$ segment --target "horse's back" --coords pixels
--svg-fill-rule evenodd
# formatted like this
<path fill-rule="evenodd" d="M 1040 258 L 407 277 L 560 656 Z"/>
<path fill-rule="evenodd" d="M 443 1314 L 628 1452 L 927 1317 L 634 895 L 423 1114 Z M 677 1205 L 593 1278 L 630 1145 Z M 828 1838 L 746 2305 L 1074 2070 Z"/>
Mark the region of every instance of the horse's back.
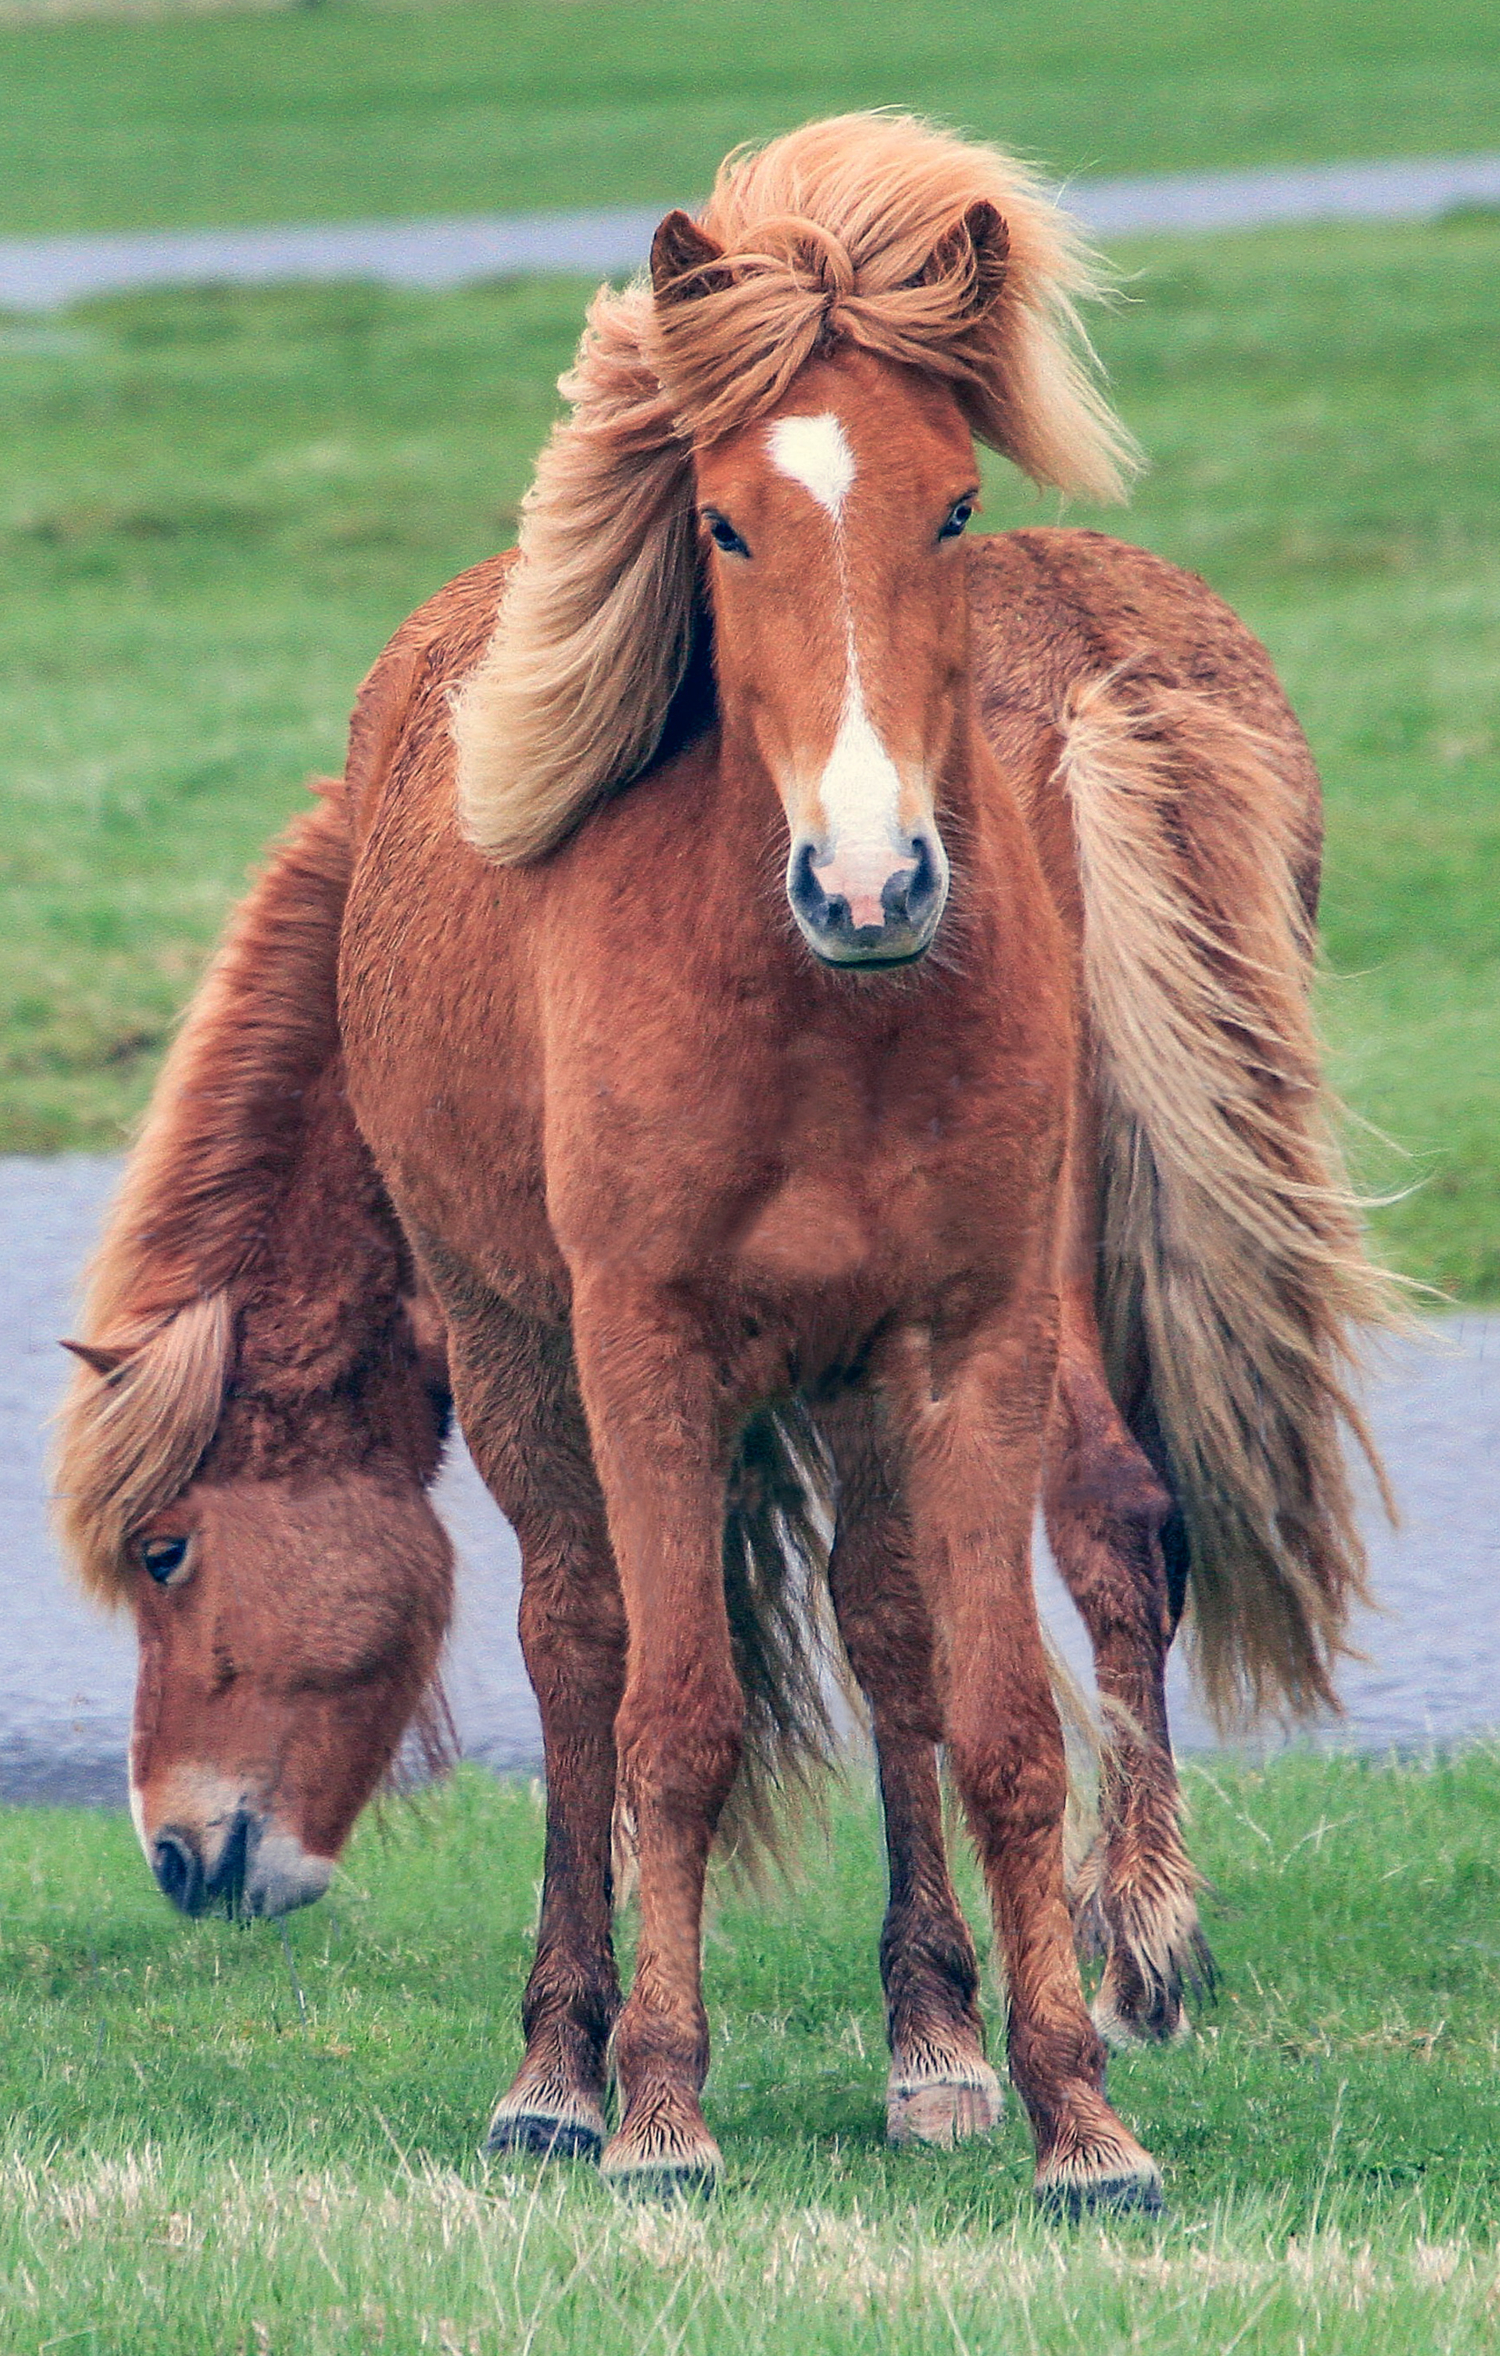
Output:
<path fill-rule="evenodd" d="M 1139 547 L 1084 529 L 1038 528 L 979 537 L 971 545 L 970 597 L 974 683 L 983 731 L 1033 819 L 1050 872 L 1056 868 L 1047 845 L 1067 825 L 1063 796 L 1054 776 L 1061 745 L 1060 727 L 1081 689 L 1113 678 L 1132 707 L 1147 715 L 1164 690 L 1173 702 L 1169 734 L 1193 708 L 1191 698 L 1253 732 L 1302 809 L 1304 842 L 1297 880 L 1309 912 L 1316 906 L 1321 845 L 1321 798 L 1317 768 L 1267 652 L 1245 623 L 1201 578 Z M 1185 767 L 1201 771 L 1202 790 L 1213 792 L 1212 764 L 1199 762 L 1189 719 L 1178 748 Z"/>

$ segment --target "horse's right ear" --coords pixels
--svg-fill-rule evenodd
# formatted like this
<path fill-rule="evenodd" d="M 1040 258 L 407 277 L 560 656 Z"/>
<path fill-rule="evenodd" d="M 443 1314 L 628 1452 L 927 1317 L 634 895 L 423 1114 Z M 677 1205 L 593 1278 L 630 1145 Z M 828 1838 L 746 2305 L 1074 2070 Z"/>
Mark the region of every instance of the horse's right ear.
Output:
<path fill-rule="evenodd" d="M 650 265 L 653 290 L 658 301 L 671 303 L 693 300 L 728 285 L 730 274 L 709 267 L 721 258 L 724 248 L 686 212 L 678 209 L 667 214 L 658 227 L 653 240 Z"/>
<path fill-rule="evenodd" d="M 102 1378 L 107 1379 L 118 1371 L 131 1354 L 127 1349 L 92 1345 L 62 1338 L 59 1345 L 79 1359 Z"/>

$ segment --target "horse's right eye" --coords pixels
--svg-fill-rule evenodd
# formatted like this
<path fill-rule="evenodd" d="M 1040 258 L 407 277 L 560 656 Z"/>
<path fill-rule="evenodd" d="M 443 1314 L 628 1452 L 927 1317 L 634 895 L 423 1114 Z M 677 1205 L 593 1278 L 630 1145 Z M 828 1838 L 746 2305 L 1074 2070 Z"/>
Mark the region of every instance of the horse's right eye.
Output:
<path fill-rule="evenodd" d="M 149 1576 L 160 1585 L 168 1585 L 185 1566 L 190 1550 L 191 1540 L 187 1535 L 144 1540 L 140 1547 L 140 1559 Z"/>
<path fill-rule="evenodd" d="M 750 553 L 747 544 L 726 517 L 713 510 L 706 510 L 704 519 L 715 546 L 723 553 L 748 557 Z"/>

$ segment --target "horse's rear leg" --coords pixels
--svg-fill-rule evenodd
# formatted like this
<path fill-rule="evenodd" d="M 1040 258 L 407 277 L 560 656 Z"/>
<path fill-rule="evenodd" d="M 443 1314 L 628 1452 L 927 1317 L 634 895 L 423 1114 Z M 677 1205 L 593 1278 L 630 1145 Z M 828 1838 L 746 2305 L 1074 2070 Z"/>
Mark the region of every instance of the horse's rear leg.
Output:
<path fill-rule="evenodd" d="M 913 1332 L 894 1345 L 886 1365 L 906 1444 L 906 1483 L 914 1556 L 936 1634 L 945 1741 L 987 1882 L 1009 1992 L 1009 2065 L 1037 2138 L 1037 2195 L 1070 2213 L 1092 2206 L 1158 2208 L 1161 2180 L 1153 2163 L 1104 2098 L 1104 2051 L 1084 2002 L 1064 1888 L 1062 1834 L 1067 1778 L 1062 1734 L 1048 1676 L 1031 1575 L 1030 1538 L 1042 1437 L 1053 1373 L 1049 1303 L 1014 1299 L 1003 1320 L 965 1342 L 938 1350 L 929 1336 Z"/>
<path fill-rule="evenodd" d="M 740 1761 L 744 1706 L 732 1652 L 722 1569 L 727 1477 L 739 1406 L 720 1356 L 706 1345 L 684 1303 L 607 1279 L 575 1288 L 574 1329 L 579 1371 L 625 1606 L 629 1644 L 627 1681 L 616 1725 L 623 1801 L 633 1822 L 638 1865 L 640 1924 L 634 1983 L 615 2030 L 612 2049 L 622 2116 L 603 2157 L 603 2172 L 622 2189 L 667 2195 L 712 2185 L 723 2164 L 698 2103 L 710 2056 L 700 1977 L 701 1917 L 707 1855 Z"/>
<path fill-rule="evenodd" d="M 921 2142 L 945 2147 L 993 2129 L 1003 2108 L 1000 2081 L 986 2059 L 979 2009 L 977 1957 L 948 1872 L 935 1746 L 942 1730 L 932 1678 L 930 1625 L 916 1578 L 897 1486 L 883 1458 L 870 1402 L 850 1396 L 819 1417 L 838 1467 L 838 1529 L 829 1573 L 840 1634 L 871 1713 L 884 1811 L 890 1880 L 879 1954 L 892 2059 L 887 2088 L 887 2134 L 893 2143 Z"/>
<path fill-rule="evenodd" d="M 607 2046 L 621 2000 L 611 1936 L 611 1844 L 616 1782 L 614 1722 L 624 1680 L 624 1619 L 616 1571 L 566 1342 L 516 1317 L 488 1295 L 481 1334 L 456 1321 L 453 1352 L 456 1400 L 465 1437 L 486 1482 L 515 1528 L 522 1552 L 521 1644 L 542 1720 L 547 1792 L 546 1852 L 537 1950 L 521 2008 L 527 2049 L 517 2076 L 492 2115 L 486 2149 L 597 2159 L 604 2143 Z"/>
<path fill-rule="evenodd" d="M 1065 1301 L 1057 1384 L 1044 1452 L 1043 1495 L 1047 1531 L 1058 1568 L 1087 1626 L 1107 1717 L 1099 1835 L 1078 1876 L 1073 1902 L 1081 1939 L 1106 1959 L 1092 2017 L 1107 2043 L 1120 2047 L 1189 2036 L 1183 1989 L 1211 1982 L 1212 1962 L 1196 1913 L 1199 1880 L 1181 1840 L 1179 1790 L 1168 1730 L 1164 1672 L 1175 1623 L 1160 1538 L 1173 1502 L 1115 1408 L 1105 1380 L 1091 1305 L 1074 1289 Z"/>

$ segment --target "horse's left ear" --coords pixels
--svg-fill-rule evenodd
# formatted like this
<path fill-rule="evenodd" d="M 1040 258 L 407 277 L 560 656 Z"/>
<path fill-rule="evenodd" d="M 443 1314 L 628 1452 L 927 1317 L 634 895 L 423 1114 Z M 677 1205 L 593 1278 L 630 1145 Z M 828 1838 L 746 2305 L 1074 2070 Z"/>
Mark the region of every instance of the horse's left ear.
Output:
<path fill-rule="evenodd" d="M 69 1339 L 62 1339 L 59 1345 L 85 1364 L 102 1379 L 108 1379 L 124 1365 L 131 1354 L 128 1349 L 88 1344 Z"/>
<path fill-rule="evenodd" d="M 721 258 L 724 248 L 686 212 L 678 209 L 667 214 L 656 230 L 651 251 L 651 276 L 656 300 L 672 303 L 696 299 L 729 283 L 727 273 L 713 272 L 709 266 Z"/>
<path fill-rule="evenodd" d="M 958 221 L 940 238 L 918 283 L 932 283 L 955 274 L 967 260 L 972 262 L 974 276 L 967 309 L 976 316 L 988 309 L 1003 287 L 1009 258 L 1010 242 L 1008 226 L 994 204 L 985 198 L 972 203 Z"/>

